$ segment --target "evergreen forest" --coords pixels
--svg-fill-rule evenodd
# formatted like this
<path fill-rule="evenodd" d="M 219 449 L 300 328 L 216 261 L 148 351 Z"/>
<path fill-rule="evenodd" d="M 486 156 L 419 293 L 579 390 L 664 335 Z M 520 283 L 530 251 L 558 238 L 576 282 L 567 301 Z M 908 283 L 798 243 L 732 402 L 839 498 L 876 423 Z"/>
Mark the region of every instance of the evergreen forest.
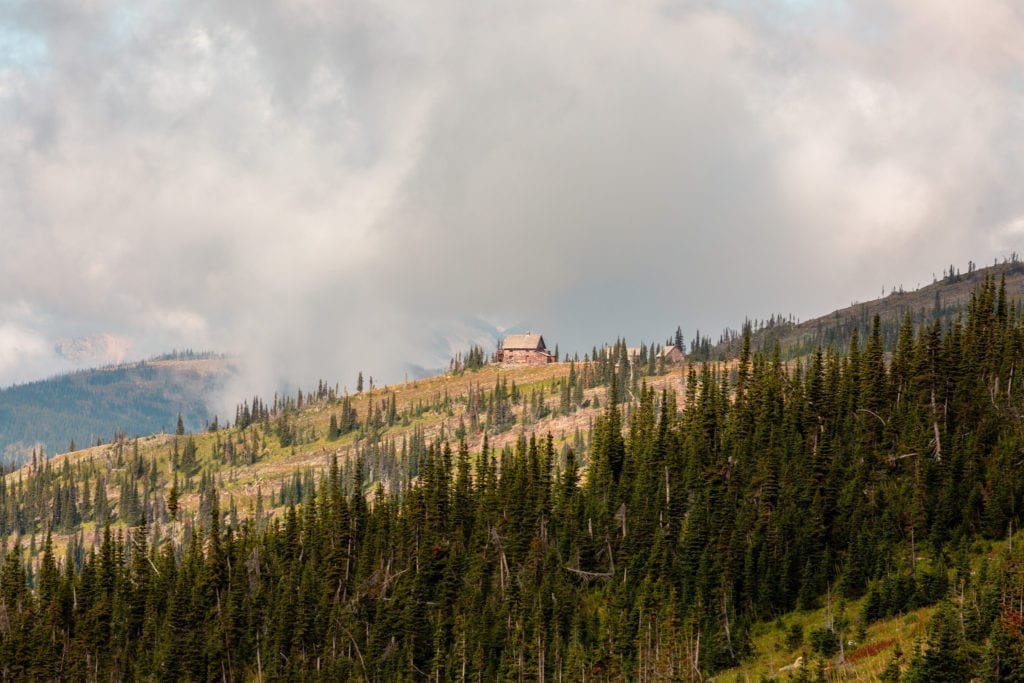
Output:
<path fill-rule="evenodd" d="M 842 679 L 844 648 L 877 621 L 929 606 L 926 635 L 910 652 L 894 652 L 881 678 L 892 681 L 1009 681 L 1024 678 L 1024 547 L 1007 541 L 993 561 L 977 562 L 975 545 L 1013 539 L 1024 503 L 1024 311 L 993 276 L 984 278 L 959 317 L 918 324 L 907 314 L 889 346 L 877 315 L 863 338 L 855 326 L 844 350 L 820 347 L 789 361 L 778 350 L 751 350 L 751 327 L 744 328 L 736 360 L 670 369 L 658 365 L 655 345 L 630 358 L 623 342 L 568 362 L 570 376 L 526 388 L 501 382 L 456 398 L 440 395 L 428 405 L 400 407 L 387 388 L 360 404 L 324 385 L 303 397 L 240 405 L 233 428 L 212 426 L 205 435 L 175 434 L 158 455 L 126 439 L 104 458 L 35 462 L 0 476 L 0 677 L 6 679 L 128 680 L 593 681 L 707 680 L 758 655 L 754 633 L 795 611 L 837 607 L 830 626 L 793 637 L 817 663 L 778 674 L 780 680 Z M 232 468 L 267 457 L 267 440 L 284 455 L 313 442 L 327 454 L 323 467 L 304 469 L 242 511 L 224 492 Z M 585 409 L 596 415 L 585 435 L 544 432 L 545 419 Z M 415 425 L 431 410 L 447 416 L 447 427 L 427 438 Z M 385 440 L 389 427 L 405 424 L 415 435 L 396 444 Z M 314 409 L 328 427 L 318 430 L 301 417 Z M 680 392 L 656 380 L 683 372 Z M 348 439 L 353 448 L 340 454 L 326 446 Z M 459 372 L 481 372 L 473 355 Z"/>

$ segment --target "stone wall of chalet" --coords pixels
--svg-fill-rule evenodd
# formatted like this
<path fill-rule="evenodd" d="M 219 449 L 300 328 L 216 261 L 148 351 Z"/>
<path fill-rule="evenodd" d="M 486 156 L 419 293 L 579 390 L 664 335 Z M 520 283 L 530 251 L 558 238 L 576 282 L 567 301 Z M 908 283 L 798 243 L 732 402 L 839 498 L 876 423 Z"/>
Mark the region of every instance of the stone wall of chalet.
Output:
<path fill-rule="evenodd" d="M 518 349 L 505 349 L 502 353 L 502 363 L 510 365 L 542 365 L 548 363 L 553 362 L 553 356 L 546 351 Z"/>

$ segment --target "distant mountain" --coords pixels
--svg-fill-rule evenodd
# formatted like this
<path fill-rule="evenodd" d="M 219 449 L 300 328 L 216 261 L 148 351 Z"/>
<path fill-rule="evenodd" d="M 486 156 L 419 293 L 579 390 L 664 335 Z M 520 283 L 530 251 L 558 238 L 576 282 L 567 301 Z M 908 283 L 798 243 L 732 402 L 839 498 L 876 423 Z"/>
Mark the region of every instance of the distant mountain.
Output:
<path fill-rule="evenodd" d="M 411 378 L 428 377 L 448 371 L 450 361 L 458 354 L 465 354 L 474 345 L 481 347 L 488 356 L 496 350 L 498 342 L 508 334 L 527 331 L 523 324 L 500 326 L 479 317 L 471 317 L 435 325 L 429 332 L 430 336 L 423 344 L 424 354 L 418 363 L 406 365 Z"/>
<path fill-rule="evenodd" d="M 78 368 L 96 367 L 121 364 L 127 359 L 130 345 L 127 339 L 113 334 L 105 333 L 86 337 L 64 338 L 54 344 L 54 353 L 60 358 L 71 363 Z"/>
<path fill-rule="evenodd" d="M 894 347 L 902 321 L 908 312 L 915 327 L 940 319 L 944 325 L 952 323 L 958 316 L 965 313 L 973 292 L 986 277 L 993 277 L 997 284 L 1005 277 L 1006 295 L 1010 303 L 1024 301 L 1024 262 L 1013 261 L 978 269 L 971 268 L 967 273 L 955 273 L 924 287 L 907 292 L 897 290 L 884 297 L 861 303 L 856 303 L 823 316 L 799 323 L 779 317 L 756 323 L 751 338 L 753 351 L 771 351 L 777 342 L 784 360 L 809 355 L 819 346 L 845 351 L 849 346 L 853 329 L 857 328 L 862 344 L 868 335 L 876 312 L 880 317 L 883 341 L 887 351 Z M 742 335 L 738 332 L 730 331 L 722 336 L 717 345 L 708 347 L 704 353 L 690 353 L 691 360 L 736 358 L 740 351 Z"/>
<path fill-rule="evenodd" d="M 235 370 L 230 360 L 213 354 L 172 354 L 148 361 L 81 371 L 0 390 L 0 459 L 6 462 L 22 462 L 34 448 L 41 447 L 48 456 L 66 450 L 73 439 L 78 448 L 94 444 L 97 440 L 110 441 L 117 431 L 131 436 L 174 430 L 179 412 L 188 430 L 199 430 L 213 418 L 209 402 Z"/>
<path fill-rule="evenodd" d="M 105 366 L 99 369 L 80 369 L 45 380 L 0 389 L 0 462 L 21 463 L 39 446 L 48 456 L 65 451 L 73 439 L 78 448 L 110 441 L 117 432 L 132 436 L 174 431 L 179 412 L 188 431 L 197 431 L 214 418 L 211 402 L 235 371 L 232 361 L 210 353 L 176 352 L 137 363 L 121 363 L 128 350 L 126 341 L 112 334 L 61 340 L 54 345 L 54 355 L 78 368 L 91 363 Z M 503 328 L 477 317 L 439 324 L 429 329 L 421 347 L 423 355 L 405 367 L 408 379 L 420 379 L 448 371 L 450 359 L 478 344 L 489 355 L 506 333 L 516 331 L 522 326 Z M 235 417 L 221 415 L 221 421 Z"/>

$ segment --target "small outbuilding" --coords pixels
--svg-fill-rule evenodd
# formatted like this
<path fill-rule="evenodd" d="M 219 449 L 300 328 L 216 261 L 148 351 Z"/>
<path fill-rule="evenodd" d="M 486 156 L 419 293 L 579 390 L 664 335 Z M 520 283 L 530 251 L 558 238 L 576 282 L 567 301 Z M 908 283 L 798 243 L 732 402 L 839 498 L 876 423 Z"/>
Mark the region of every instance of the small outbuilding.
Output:
<path fill-rule="evenodd" d="M 499 344 L 495 357 L 497 362 L 509 365 L 540 365 L 555 362 L 555 357 L 547 348 L 542 335 L 528 332 L 524 334 L 510 334 Z"/>

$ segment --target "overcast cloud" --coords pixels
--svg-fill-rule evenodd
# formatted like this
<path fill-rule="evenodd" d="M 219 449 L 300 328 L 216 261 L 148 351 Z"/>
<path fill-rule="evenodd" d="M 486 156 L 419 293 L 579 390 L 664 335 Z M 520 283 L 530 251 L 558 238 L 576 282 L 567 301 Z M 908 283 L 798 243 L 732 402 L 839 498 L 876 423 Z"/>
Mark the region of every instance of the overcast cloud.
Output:
<path fill-rule="evenodd" d="M 427 365 L 437 360 L 436 336 L 473 318 L 531 326 L 564 349 L 581 349 L 624 334 L 634 341 L 662 340 L 681 322 L 687 335 L 782 311 L 804 318 L 880 294 L 882 286 L 925 284 L 947 264 L 986 263 L 1018 249 L 1024 234 L 1024 13 L 1013 0 L 860 2 L 526 2 L 144 1 L 0 1 L 0 386 L 64 368 L 52 350 L 59 338 L 107 334 L 123 338 L 133 358 L 187 346 L 241 354 L 250 370 L 238 392 L 271 390 L 282 378 L 305 384 L 320 378 L 351 383 L 359 368 L 393 382 L 406 362 Z"/>

